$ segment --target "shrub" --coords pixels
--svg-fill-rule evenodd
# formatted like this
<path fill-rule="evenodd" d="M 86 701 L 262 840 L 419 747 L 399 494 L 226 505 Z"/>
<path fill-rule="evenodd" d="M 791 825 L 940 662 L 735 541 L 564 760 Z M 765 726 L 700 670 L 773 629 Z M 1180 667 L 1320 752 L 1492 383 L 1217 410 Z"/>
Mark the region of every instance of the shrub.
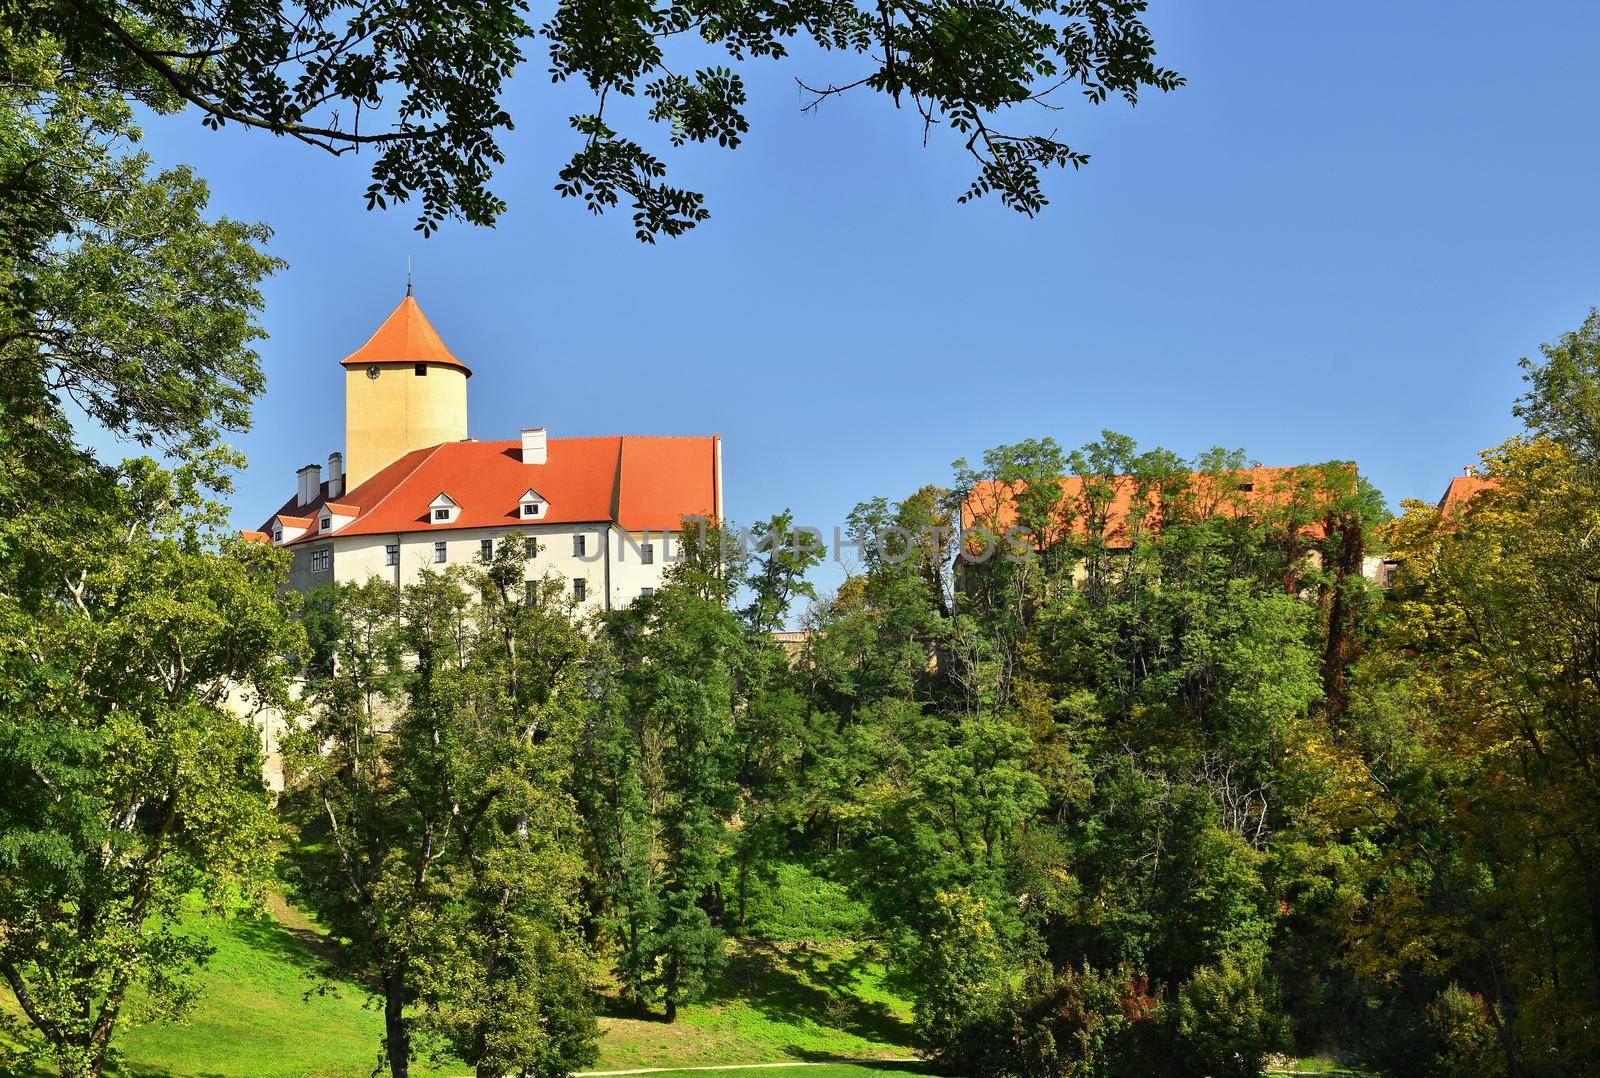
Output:
<path fill-rule="evenodd" d="M 1291 1038 L 1288 1020 L 1281 1013 L 1274 987 L 1258 966 L 1226 958 L 1216 965 L 1200 967 L 1163 1009 L 1163 1032 L 1172 1073 L 1205 1074 L 1215 1078 L 1246 1078 L 1260 1073 L 1264 1055 L 1287 1047 Z"/>
<path fill-rule="evenodd" d="M 1426 1073 L 1432 1078 L 1484 1078 L 1503 1073 L 1494 1032 L 1485 1006 L 1481 998 L 1452 983 L 1441 992 L 1426 1011 L 1425 1026 L 1430 1050 Z"/>

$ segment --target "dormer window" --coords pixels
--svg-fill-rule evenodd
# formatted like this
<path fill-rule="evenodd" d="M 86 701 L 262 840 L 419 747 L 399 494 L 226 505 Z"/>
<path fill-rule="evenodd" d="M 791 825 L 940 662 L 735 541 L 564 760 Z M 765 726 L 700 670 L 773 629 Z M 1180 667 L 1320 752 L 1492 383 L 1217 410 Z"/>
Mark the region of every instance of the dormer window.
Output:
<path fill-rule="evenodd" d="M 429 504 L 429 521 L 434 524 L 445 524 L 455 522 L 459 516 L 460 506 L 447 494 L 442 492 Z"/>
<path fill-rule="evenodd" d="M 523 519 L 538 519 L 543 517 L 548 503 L 535 491 L 530 488 L 519 500 L 519 516 Z"/>
<path fill-rule="evenodd" d="M 274 544 L 280 545 L 287 542 L 292 542 L 302 537 L 308 532 L 313 532 L 319 528 L 314 517 L 296 517 L 280 514 L 271 521 L 271 533 Z"/>
<path fill-rule="evenodd" d="M 319 533 L 328 533 L 335 532 L 352 521 L 359 511 L 356 507 L 342 503 L 328 502 L 318 514 L 316 529 Z"/>

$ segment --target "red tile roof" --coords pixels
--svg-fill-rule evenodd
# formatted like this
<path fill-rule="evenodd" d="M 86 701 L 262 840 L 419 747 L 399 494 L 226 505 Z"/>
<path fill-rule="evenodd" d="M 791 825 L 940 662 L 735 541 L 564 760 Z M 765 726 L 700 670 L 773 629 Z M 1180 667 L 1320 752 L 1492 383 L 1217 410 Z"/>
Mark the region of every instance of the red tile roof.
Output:
<path fill-rule="evenodd" d="M 1455 515 L 1463 512 L 1469 503 L 1479 495 L 1488 490 L 1498 489 L 1499 484 L 1495 479 L 1470 473 L 1453 477 L 1445 493 L 1438 503 L 1438 507 L 1447 515 Z"/>
<path fill-rule="evenodd" d="M 471 371 L 451 353 L 412 297 L 408 295 L 361 348 L 341 361 L 344 366 L 365 366 L 370 364 L 399 362 L 410 363 L 424 362 L 460 368 L 470 377 Z"/>
<path fill-rule="evenodd" d="M 520 440 L 450 442 L 407 454 L 339 498 L 336 504 L 357 507 L 356 518 L 337 531 L 339 536 L 517 525 L 524 522 L 519 515 L 519 501 L 530 486 L 547 501 L 546 513 L 536 523 L 614 523 L 629 531 L 679 530 L 683 517 L 716 515 L 716 459 L 719 437 L 628 436 L 549 439 L 546 464 L 523 464 Z M 430 524 L 429 504 L 443 491 L 460 506 L 455 521 Z M 327 483 L 323 484 L 315 501 L 302 508 L 291 498 L 276 515 L 292 512 L 316 515 L 327 501 Z M 292 542 L 310 541 L 320 536 L 310 533 Z"/>
<path fill-rule="evenodd" d="M 248 542 L 271 543 L 270 536 L 266 533 L 261 531 L 247 530 L 240 530 L 240 538 Z"/>
<path fill-rule="evenodd" d="M 1202 518 L 1217 514 L 1232 516 L 1290 504 L 1303 477 L 1316 475 L 1316 468 L 1277 468 L 1257 467 L 1228 473 L 1236 484 L 1220 490 L 1209 472 L 1191 472 L 1188 492 Z M 980 525 L 1002 533 L 1018 522 L 1015 500 L 1025 484 L 988 481 L 976 483 L 961 507 L 962 528 Z M 1106 511 L 1105 536 L 1113 550 L 1131 546 L 1130 527 L 1137 485 L 1133 476 L 1118 476 Z M 1063 493 L 1060 512 L 1071 533 L 1081 538 L 1086 530 L 1083 519 L 1085 479 L 1071 475 L 1060 480 Z M 1151 490 L 1147 496 L 1143 527 L 1158 527 L 1161 518 L 1159 493 Z M 1326 537 L 1325 522 L 1319 518 L 1302 521 L 1298 530 L 1300 537 L 1315 541 Z"/>

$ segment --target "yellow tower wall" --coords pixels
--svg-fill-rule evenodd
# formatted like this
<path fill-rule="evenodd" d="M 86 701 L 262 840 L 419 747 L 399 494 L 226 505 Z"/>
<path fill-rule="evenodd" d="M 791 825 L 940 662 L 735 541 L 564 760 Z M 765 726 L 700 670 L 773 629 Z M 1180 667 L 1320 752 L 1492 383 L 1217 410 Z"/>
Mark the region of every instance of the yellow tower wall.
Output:
<path fill-rule="evenodd" d="M 467 375 L 462 369 L 428 363 L 426 375 L 417 376 L 414 363 L 378 364 L 378 378 L 368 378 L 367 366 L 346 366 L 345 491 L 351 491 L 380 470 L 410 451 L 467 438 Z"/>

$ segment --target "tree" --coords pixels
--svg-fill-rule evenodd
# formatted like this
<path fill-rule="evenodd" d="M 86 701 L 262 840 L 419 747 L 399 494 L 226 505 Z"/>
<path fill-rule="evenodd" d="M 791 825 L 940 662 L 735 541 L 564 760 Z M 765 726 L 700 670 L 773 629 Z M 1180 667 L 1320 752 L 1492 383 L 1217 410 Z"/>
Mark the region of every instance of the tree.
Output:
<path fill-rule="evenodd" d="M 368 208 L 419 199 L 418 228 L 428 233 L 449 216 L 490 225 L 505 207 L 488 185 L 503 156 L 497 138 L 513 124 L 499 100 L 530 39 L 542 42 L 553 82 L 580 81 L 594 96 L 593 110 L 570 117 L 578 145 L 556 188 L 598 214 L 627 199 L 639 239 L 678 235 L 708 217 L 701 194 L 665 183 L 665 164 L 635 138 L 618 133 L 617 110 L 623 99 L 642 96 L 673 147 L 692 141 L 736 147 L 747 130 L 745 83 L 735 66 L 753 58 L 787 59 L 792 38 L 861 58 L 861 75 L 846 84 L 807 88 L 813 109 L 831 97 L 860 87 L 913 107 L 925 134 L 947 127 L 976 163 L 977 174 L 960 201 L 995 193 L 1006 205 L 1031 215 L 1045 206 L 1040 170 L 1084 165 L 1089 155 L 1056 138 L 1053 98 L 1074 91 L 1095 105 L 1115 94 L 1134 104 L 1142 88 L 1176 89 L 1184 80 L 1155 62 L 1155 43 L 1142 21 L 1146 0 L 1063 0 L 999 4 L 965 0 L 879 4 L 678 3 L 627 10 L 592 4 L 564 4 L 533 25 L 521 0 L 459 6 L 428 0 L 396 7 L 369 0 L 287 4 L 258 0 L 228 4 L 23 0 L 0 12 L 0 24 L 22 48 L 51 39 L 75 59 L 70 76 L 86 94 L 181 102 L 199 111 L 208 127 L 236 124 L 288 137 L 336 155 L 374 150 Z M 1053 118 L 1039 130 L 1011 129 L 1001 118 L 1034 105 Z M 704 56 L 705 45 L 727 57 L 720 66 Z"/>
<path fill-rule="evenodd" d="M 320 621 L 339 635 L 320 644 L 333 658 L 332 670 L 310 681 L 310 722 L 286 745 L 293 763 L 290 814 L 300 831 L 296 884 L 340 939 L 340 965 L 373 985 L 386 1015 L 382 1055 L 395 1078 L 408 1074 L 420 1031 L 488 1077 L 564 1075 L 592 1059 L 595 1032 L 587 992 L 587 963 L 576 935 L 580 868 L 573 794 L 569 786 L 571 749 L 586 703 L 579 678 L 585 645 L 556 581 L 525 580 L 521 537 L 505 542 L 485 571 L 454 567 L 399 590 L 384 580 L 340 586 L 332 604 L 338 616 Z"/>
<path fill-rule="evenodd" d="M 442 751 L 425 737 L 398 736 L 403 702 L 401 599 L 392 584 L 375 578 L 361 585 L 339 585 L 333 603 L 340 615 L 321 624 L 338 632 L 335 638 L 312 641 L 311 650 L 331 657 L 328 667 L 312 672 L 307 681 L 308 720 L 284 740 L 287 816 L 300 839 L 292 879 L 298 895 L 315 909 L 339 941 L 339 966 L 364 976 L 383 1002 L 384 1036 L 380 1055 L 396 1078 L 405 1078 L 412 1056 L 409 1010 L 417 998 L 412 949 L 420 946 L 426 921 L 448 895 L 437 875 L 451 830 L 436 782 Z M 450 612 L 439 616 L 460 616 L 465 603 L 459 597 Z"/>
<path fill-rule="evenodd" d="M 474 1065 L 478 1078 L 556 1078 L 594 1061 L 597 1031 L 591 1007 L 590 962 L 578 934 L 584 868 L 572 777 L 573 747 L 590 707 L 583 667 L 588 646 L 557 578 L 527 579 L 524 547 L 516 541 L 502 542 L 489 569 L 480 577 L 468 661 L 461 667 L 430 661 L 418 665 L 429 673 L 410 693 L 411 707 L 435 710 L 457 748 L 449 762 L 451 788 L 465 795 L 451 815 L 462 859 L 454 868 L 454 891 L 436 937 L 438 945 L 419 956 L 425 1027 L 440 1035 L 455 1056 Z M 430 589 L 420 588 L 409 599 L 412 625 L 424 625 L 437 603 Z M 418 656 L 437 656 L 437 645 L 412 632 Z"/>
<path fill-rule="evenodd" d="M 739 808 L 735 727 L 740 710 L 739 671 L 744 659 L 744 638 L 737 618 L 720 599 L 704 596 L 704 575 L 692 560 L 676 567 L 665 586 L 608 619 L 606 638 L 611 653 L 605 687 L 581 751 L 586 820 L 592 833 L 604 897 L 603 922 L 618 949 L 617 974 L 628 997 L 641 1009 L 659 999 L 670 1023 L 682 1003 L 694 1000 L 723 961 L 723 936 L 719 926 L 723 844 L 729 822 Z"/>
<path fill-rule="evenodd" d="M 222 708 L 230 682 L 282 704 L 282 682 L 299 640 L 277 586 L 284 566 L 270 550 L 224 538 L 214 495 L 239 458 L 217 448 L 222 434 L 246 426 L 250 396 L 258 390 L 259 282 L 279 264 L 262 250 L 266 229 L 205 215 L 206 189 L 184 169 L 153 173 L 147 157 L 123 149 L 138 137 L 127 102 L 86 92 L 55 42 L 6 23 L 0 150 L 0 232 L 6 240 L 0 289 L 0 765 L 8 786 L 0 808 L 0 966 L 48 1054 L 66 1074 L 98 1074 L 106 1064 L 130 989 L 138 987 L 155 1015 L 181 1011 L 188 973 L 205 950 L 174 930 L 181 896 L 196 890 L 215 900 L 257 889 L 274 836 L 253 732 Z M 75 443 L 71 405 L 116 437 L 165 450 L 177 466 L 168 472 L 145 460 L 110 467 Z"/>
<path fill-rule="evenodd" d="M 742 581 L 751 591 L 751 600 L 741 613 L 753 633 L 769 633 L 782 629 L 786 614 L 798 597 L 815 598 L 815 590 L 805 578 L 808 571 L 820 562 L 825 553 L 823 541 L 812 532 L 794 529 L 792 511 L 786 511 L 754 526 L 751 533 L 759 554 Z"/>
<path fill-rule="evenodd" d="M 1311 813 L 1320 757 L 1297 746 L 1329 744 L 1321 670 L 1330 622 L 1318 582 L 1348 586 L 1317 563 L 1363 498 L 1347 465 L 1298 469 L 1281 476 L 1282 489 L 1249 490 L 1242 452 L 1214 451 L 1191 463 L 1110 432 L 1072 454 L 1045 438 L 995 448 L 976 470 L 958 461 L 951 491 L 928 488 L 897 504 L 880 499 L 859 506 L 852 519 L 864 566 L 819 613 L 799 674 L 813 702 L 801 829 L 873 910 L 914 999 L 925 1050 L 965 1074 L 1185 1073 L 1201 1059 L 1210 1071 L 1247 1072 L 1285 1039 L 1277 980 L 1281 901 L 1308 835 L 1325 836 Z M 942 542 L 954 513 L 1000 538 Z"/>
<path fill-rule="evenodd" d="M 6 42 L 7 79 L 0 95 L 7 137 L 0 145 L 0 234 L 7 240 L 0 303 L 0 418 L 9 464 L 11 506 L 22 515 L 51 514 L 60 526 L 116 500 L 107 491 L 115 478 L 74 446 L 68 403 L 111 435 L 188 460 L 216 444 L 225 433 L 247 428 L 251 399 L 263 386 L 253 342 L 264 335 L 253 317 L 261 305 L 260 282 L 282 264 L 262 250 L 270 232 L 262 226 L 205 217 L 207 190 L 186 168 L 152 174 L 149 157 L 121 150 L 140 136 L 127 103 L 85 93 L 73 80 L 74 67 L 47 41 L 18 40 L 13 32 Z"/>
<path fill-rule="evenodd" d="M 680 559 L 670 568 L 663 588 L 604 619 L 596 707 L 580 752 L 584 812 L 597 876 L 599 920 L 615 951 L 615 971 L 627 997 L 641 1010 L 659 1000 L 670 1023 L 683 1003 L 695 1000 L 722 964 L 728 900 L 723 891 L 725 874 L 731 867 L 736 890 L 732 920 L 742 925 L 750 880 L 771 875 L 785 846 L 804 705 L 784 655 L 767 634 L 785 618 L 792 597 L 810 592 L 803 574 L 820 559 L 821 545 L 794 531 L 787 511 L 757 525 L 754 556 L 740 547 L 730 529 L 714 522 L 685 521 Z M 747 583 L 753 598 L 739 615 L 729 609 L 741 584 Z"/>
<path fill-rule="evenodd" d="M 1458 518 L 1417 504 L 1394 526 L 1393 549 L 1405 566 L 1397 603 L 1370 658 L 1363 661 L 1358 734 L 1385 816 L 1387 857 L 1367 874 L 1368 905 L 1352 935 L 1360 969 L 1406 986 L 1417 1026 L 1454 981 L 1482 999 L 1502 1064 L 1510 1074 L 1557 1072 L 1579 1066 L 1599 1049 L 1590 1031 L 1600 999 L 1600 785 L 1595 778 L 1600 746 L 1594 687 L 1597 668 L 1591 534 L 1600 499 L 1580 443 L 1520 438 L 1486 455 L 1487 474 L 1498 485 Z"/>
<path fill-rule="evenodd" d="M 82 522 L 41 558 L 5 559 L 5 587 L 0 592 L 0 797 L 0 974 L 15 995 L 32 1035 L 7 1018 L 28 1056 L 46 1058 L 71 1078 L 99 1075 L 115 1057 L 113 1037 L 134 991 L 152 1017 L 177 1016 L 188 1000 L 187 975 L 208 953 L 203 943 L 177 930 L 184 896 L 196 891 L 217 908 L 259 894 L 280 836 L 262 778 L 257 732 L 226 710 L 229 691 L 243 691 L 285 707 L 285 682 L 300 641 L 281 591 L 282 559 L 268 547 L 221 538 L 224 515 L 214 504 L 198 517 L 194 477 L 187 468 L 167 474 L 146 460 L 125 465 L 113 490 L 120 513 Z M 45 565 L 49 576 L 22 584 L 13 574 Z"/>

